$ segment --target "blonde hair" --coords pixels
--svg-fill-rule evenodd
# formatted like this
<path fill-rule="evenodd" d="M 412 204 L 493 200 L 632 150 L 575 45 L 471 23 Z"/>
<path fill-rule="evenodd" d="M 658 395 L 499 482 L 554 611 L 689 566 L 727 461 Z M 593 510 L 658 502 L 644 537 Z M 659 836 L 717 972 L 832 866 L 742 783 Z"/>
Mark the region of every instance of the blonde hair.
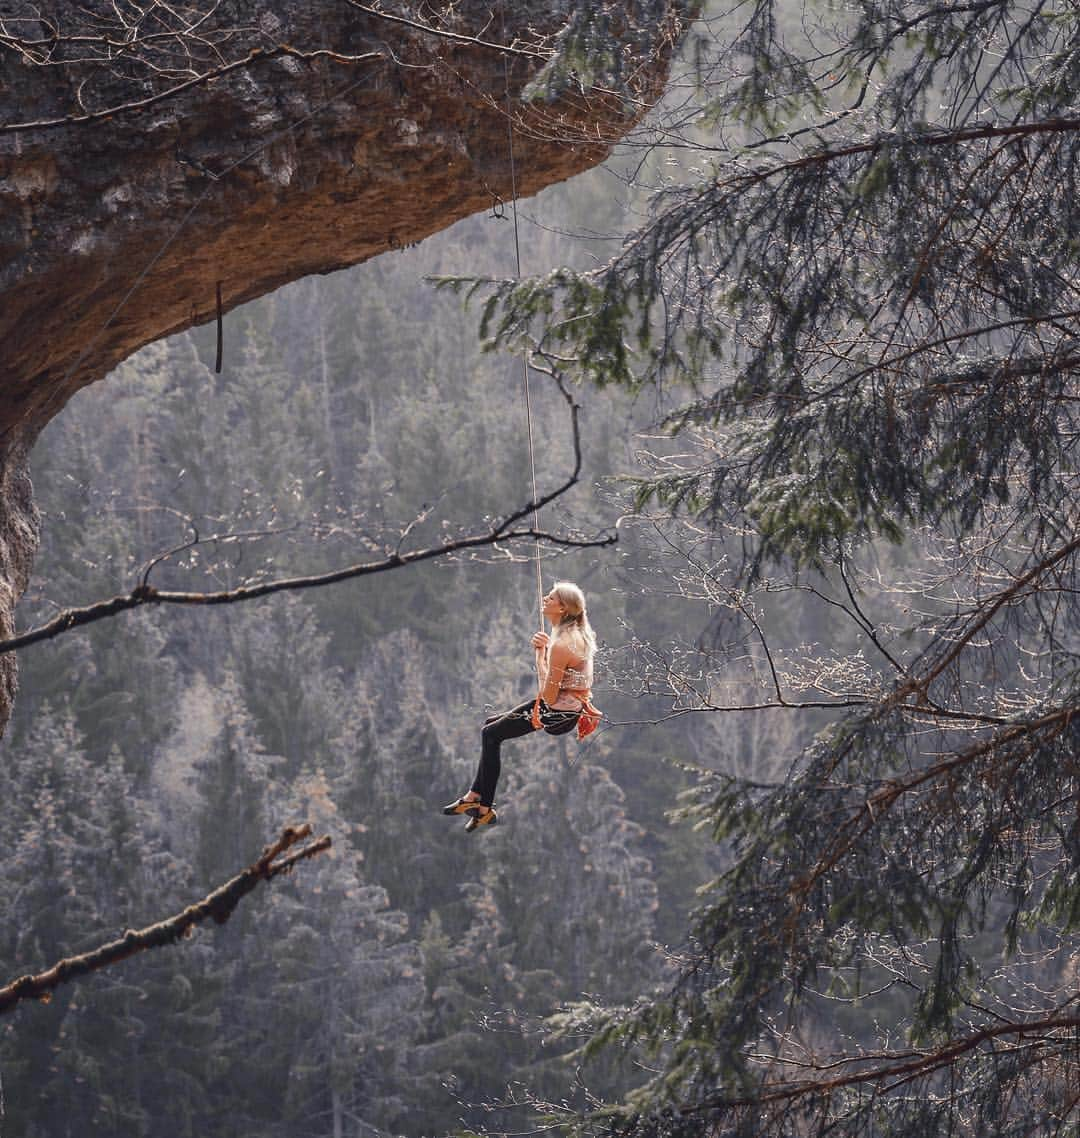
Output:
<path fill-rule="evenodd" d="M 564 614 L 553 629 L 552 643 L 563 640 L 580 642 L 580 649 L 586 660 L 590 660 L 596 651 L 596 637 L 588 618 L 584 594 L 576 584 L 566 581 L 556 581 L 552 587 L 552 592 L 563 606 Z"/>

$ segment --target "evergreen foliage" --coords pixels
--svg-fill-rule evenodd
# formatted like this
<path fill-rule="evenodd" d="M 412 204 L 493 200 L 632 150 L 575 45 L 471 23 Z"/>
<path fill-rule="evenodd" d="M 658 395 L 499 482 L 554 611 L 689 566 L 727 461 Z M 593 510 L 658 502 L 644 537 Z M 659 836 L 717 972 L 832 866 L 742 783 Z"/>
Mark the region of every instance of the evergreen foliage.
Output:
<path fill-rule="evenodd" d="M 586 1054 L 630 1049 L 653 1074 L 621 1103 L 564 1119 L 574 1131 L 629 1135 L 1074 1135 L 1080 1119 L 1076 956 L 1080 906 L 1077 606 L 1077 263 L 1080 18 L 1074 6 L 989 1 L 958 5 L 894 2 L 794 14 L 770 0 L 758 0 L 721 21 L 703 51 L 695 126 L 676 139 L 699 163 L 653 197 L 651 216 L 604 266 L 489 284 L 481 329 L 494 342 L 554 354 L 595 386 L 689 386 L 690 399 L 668 416 L 635 500 L 682 563 L 670 592 L 697 606 L 704 634 L 690 643 L 647 648 L 645 690 L 670 692 L 676 710 L 717 715 L 803 714 L 806 720 L 765 768 L 750 769 L 729 746 L 703 766 L 685 812 L 718 841 L 724 864 L 704 892 L 677 979 L 665 996 L 615 1010 L 584 1003 L 561 1019 L 569 1034 L 594 1033 Z M 791 597 L 802 593 L 807 609 L 830 607 L 832 644 L 785 627 Z"/>
<path fill-rule="evenodd" d="M 761 1 L 706 21 L 652 130 L 664 148 L 629 155 L 538 204 L 527 250 L 536 278 L 495 286 L 483 316 L 494 341 L 555 352 L 587 382 L 587 478 L 631 474 L 637 508 L 608 564 L 580 554 L 547 569 L 582 583 L 601 637 L 606 731 L 581 753 L 551 739 L 524 739 L 507 758 L 497 830 L 467 840 L 438 811 L 471 777 L 481 719 L 530 691 L 531 576 L 493 555 L 214 613 L 139 613 L 35 647 L 22 661 L 23 685 L 0 767 L 11 867 L 1 884 L 0 966 L 11 975 L 146 919 L 249 861 L 274 827 L 300 813 L 321 818 L 336 840 L 314 883 L 272 893 L 220 930 L 77 987 L 0 1025 L 0 1068 L 9 1123 L 23 1133 L 228 1135 L 501 1133 L 553 1119 L 574 1132 L 635 1135 L 1075 1135 L 1077 1124 L 1078 743 L 1076 428 L 1076 10 L 1063 5 L 870 3 L 819 11 Z M 393 540 L 407 524 L 432 537 L 527 495 L 518 366 L 478 348 L 452 300 L 423 288 L 423 275 L 506 272 L 508 227 L 476 218 L 418 249 L 266 298 L 227 322 L 226 373 L 214 376 L 212 336 L 194 333 L 147 349 L 51 425 L 34 457 L 45 539 L 26 613 L 124 590 L 165 549 L 155 574 L 190 589 L 324 567 Z M 633 96 L 626 58 L 605 53 L 605 5 L 583 4 L 547 90 L 571 92 L 575 68 Z M 582 485 L 559 508 L 573 521 L 625 513 L 619 491 Z M 559 410 L 538 400 L 541 480 L 566 465 Z M 650 214 L 609 261 L 610 239 L 646 201 Z M 683 831 L 663 821 L 678 787 L 687 786 Z M 705 879 L 688 940 L 676 945 L 694 886 Z M 634 14 L 644 28 L 661 6 L 642 2 Z"/>
<path fill-rule="evenodd" d="M 1076 14 L 1072 9 L 990 2 L 967 5 L 869 4 L 814 33 L 815 54 L 781 30 L 780 5 L 761 0 L 716 60 L 703 114 L 724 126 L 703 148 L 701 177 L 657 194 L 652 218 L 605 267 L 584 273 L 561 268 L 522 284 L 504 282 L 488 298 L 482 329 L 502 343 L 531 338 L 577 359 L 582 376 L 600 385 L 685 380 L 701 394 L 669 418 L 671 430 L 703 425 L 723 437 L 704 461 L 644 482 L 641 498 L 750 521 L 758 535 L 757 559 L 825 563 L 839 541 L 882 535 L 895 541 L 920 521 L 972 530 L 1002 501 L 1028 514 L 1063 508 L 1070 489 L 1057 470 L 1075 430 L 1069 384 L 1078 360 L 1074 284 L 1076 213 Z"/>

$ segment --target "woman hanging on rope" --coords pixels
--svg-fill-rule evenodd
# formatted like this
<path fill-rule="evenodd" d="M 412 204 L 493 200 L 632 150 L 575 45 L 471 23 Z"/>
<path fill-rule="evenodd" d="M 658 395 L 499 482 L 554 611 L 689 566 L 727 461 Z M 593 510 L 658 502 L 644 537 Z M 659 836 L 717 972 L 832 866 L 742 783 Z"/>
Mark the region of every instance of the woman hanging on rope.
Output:
<path fill-rule="evenodd" d="M 538 680 L 538 695 L 503 714 L 489 718 L 483 727 L 481 755 L 476 776 L 469 792 L 442 810 L 445 815 L 469 815 L 465 830 L 470 833 L 481 826 L 496 824 L 498 819 L 494 806 L 495 789 L 501 770 L 501 746 L 504 741 L 521 737 L 541 729 L 552 735 L 564 735 L 577 727 L 580 739 L 596 728 L 600 714 L 590 703 L 593 666 L 596 639 L 587 616 L 584 596 L 577 586 L 569 582 L 556 582 L 542 602 L 542 613 L 553 625 L 553 635 L 540 631 L 532 636 Z"/>

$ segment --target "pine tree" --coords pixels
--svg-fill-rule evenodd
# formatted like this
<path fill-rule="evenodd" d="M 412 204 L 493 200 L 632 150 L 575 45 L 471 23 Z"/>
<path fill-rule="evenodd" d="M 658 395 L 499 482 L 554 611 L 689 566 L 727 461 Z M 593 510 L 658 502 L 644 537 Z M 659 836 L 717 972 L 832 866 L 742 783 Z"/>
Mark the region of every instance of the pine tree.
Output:
<path fill-rule="evenodd" d="M 348 695 L 354 722 L 362 717 L 362 727 L 337 741 L 340 762 L 335 794 L 345 816 L 353 820 L 356 845 L 363 851 L 371 878 L 387 889 L 392 905 L 413 915 L 416 933 L 432 912 L 439 910 L 455 930 L 456 882 L 471 876 L 472 859 L 465 848 L 446 844 L 447 825 L 438 808 L 458 795 L 461 775 L 446 746 L 447 726 L 433 709 L 427 693 L 432 656 L 415 636 L 401 633 L 386 637 L 365 660 L 361 673 Z"/>
<path fill-rule="evenodd" d="M 4 897 L 5 935 L 0 954 L 5 977 L 45 968 L 72 953 L 83 952 L 158 917 L 163 897 L 184 896 L 185 872 L 163 849 L 153 824 L 154 810 L 140 797 L 119 753 L 114 751 L 104 763 L 88 761 L 70 709 L 45 707 L 35 727 L 6 765 L 5 805 L 11 851 L 11 891 Z M 177 1015 L 166 1033 L 170 1046 L 185 1034 L 185 1012 L 168 996 L 178 976 L 176 959 L 167 955 L 140 959 L 58 990 L 47 1006 L 17 1010 L 6 1028 L 1 1055 L 10 1114 L 27 1133 L 78 1133 L 81 1126 L 100 1136 L 149 1134 L 156 1109 L 176 1099 L 161 1087 L 175 1081 L 161 1073 L 154 1059 L 162 1054 L 160 1025 L 153 1008 L 172 1005 Z"/>
<path fill-rule="evenodd" d="M 404 913 L 390 909 L 387 891 L 366 881 L 325 777 L 319 771 L 296 781 L 273 807 L 279 821 L 302 816 L 335 837 L 334 847 L 302 889 L 276 889 L 260 921 L 235 949 L 238 962 L 232 989 L 231 1064 L 224 1083 L 240 1091 L 233 1124 L 245 1132 L 290 1135 L 299 1128 L 334 1134 L 352 1134 L 362 1130 L 389 1132 L 405 1118 L 411 1081 L 407 1061 L 409 1047 L 418 1030 L 422 981 L 419 954 L 407 937 L 408 921 Z"/>
<path fill-rule="evenodd" d="M 328 764 L 332 742 L 341 732 L 341 722 L 346 713 L 346 699 L 341 676 L 330 662 L 330 636 L 321 630 L 313 607 L 298 597 L 279 598 L 273 620 L 255 608 L 235 613 L 232 624 L 233 660 L 238 680 L 260 737 L 271 750 L 287 759 L 286 771 L 313 770 Z"/>
<path fill-rule="evenodd" d="M 206 754 L 199 762 L 199 795 L 201 803 L 196 819 L 197 828 L 193 862 L 204 881 L 223 880 L 239 866 L 248 864 L 251 852 L 261 849 L 270 830 L 271 797 L 275 787 L 275 771 L 283 765 L 282 757 L 268 752 L 257 733 L 242 693 L 235 679 L 230 678 L 221 690 L 217 702 L 217 732 Z M 237 917 L 245 919 L 242 911 Z"/>
<path fill-rule="evenodd" d="M 1069 1134 L 1077 1127 L 1075 956 L 1080 909 L 1077 846 L 1078 754 L 1076 392 L 1078 83 L 1080 16 L 1066 5 L 1029 7 L 1000 0 L 960 5 L 862 4 L 833 18 L 799 23 L 776 2 L 756 0 L 701 48 L 701 114 L 678 142 L 701 156 L 697 173 L 655 195 L 652 216 L 605 267 L 495 286 L 484 329 L 502 343 L 531 342 L 595 385 L 690 385 L 686 400 L 663 424 L 679 442 L 654 446 L 653 467 L 638 481 L 637 506 L 682 514 L 722 550 L 711 562 L 691 561 L 705 629 L 719 609 L 728 623 L 691 709 L 735 715 L 752 705 L 812 716 L 814 730 L 791 731 L 770 771 L 705 770 L 688 812 L 721 843 L 726 862 L 704 896 L 672 991 L 631 1011 L 569 1021 L 596 1028 L 595 1047 L 639 1045 L 653 1076 L 621 1106 L 586 1118 L 583 1129 L 637 1135 L 834 1133 L 838 1135 Z M 844 639 L 807 650 L 768 617 L 781 588 L 832 608 Z"/>

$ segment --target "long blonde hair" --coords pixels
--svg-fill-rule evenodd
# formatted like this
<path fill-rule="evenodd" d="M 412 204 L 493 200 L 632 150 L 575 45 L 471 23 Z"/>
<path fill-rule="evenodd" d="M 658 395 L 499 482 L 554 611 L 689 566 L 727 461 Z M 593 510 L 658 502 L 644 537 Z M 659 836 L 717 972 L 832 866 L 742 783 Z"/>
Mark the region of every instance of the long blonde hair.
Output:
<path fill-rule="evenodd" d="M 588 618 L 584 594 L 576 584 L 566 581 L 556 581 L 552 587 L 552 591 L 564 608 L 564 615 L 553 628 L 552 643 L 559 641 L 569 641 L 568 646 L 578 646 L 587 663 L 592 658 L 596 649 L 596 636 Z"/>

